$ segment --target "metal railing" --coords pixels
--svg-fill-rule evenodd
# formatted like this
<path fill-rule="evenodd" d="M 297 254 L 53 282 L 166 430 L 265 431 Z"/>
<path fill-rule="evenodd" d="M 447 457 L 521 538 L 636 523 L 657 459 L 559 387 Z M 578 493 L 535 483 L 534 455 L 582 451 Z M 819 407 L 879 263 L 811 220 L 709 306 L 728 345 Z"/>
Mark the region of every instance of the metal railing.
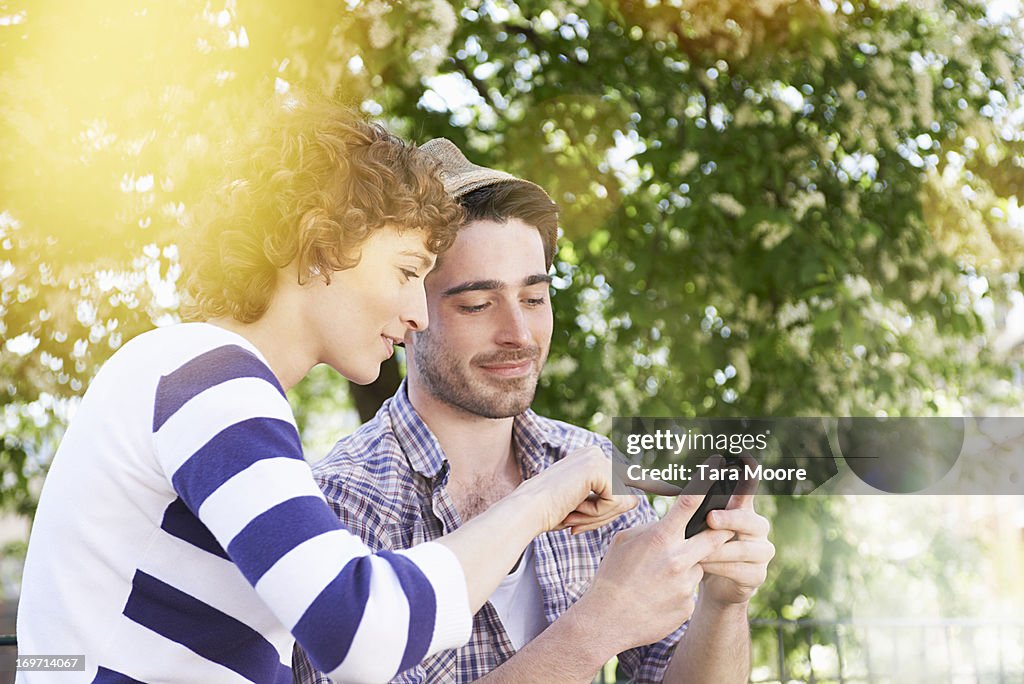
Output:
<path fill-rule="evenodd" d="M 750 684 L 1024 684 L 1024 620 L 934 619 L 783 620 L 779 619 L 753 619 L 751 623 L 753 665 Z M 612 660 L 599 672 L 591 684 L 618 684 L 626 682 Z"/>
<path fill-rule="evenodd" d="M 884 619 L 828 620 L 805 619 L 796 621 L 776 620 L 752 620 L 751 626 L 755 652 L 751 683 L 756 684 L 789 684 L 795 682 L 830 684 L 884 684 L 918 682 L 1024 684 L 1024 621 L 964 619 Z"/>

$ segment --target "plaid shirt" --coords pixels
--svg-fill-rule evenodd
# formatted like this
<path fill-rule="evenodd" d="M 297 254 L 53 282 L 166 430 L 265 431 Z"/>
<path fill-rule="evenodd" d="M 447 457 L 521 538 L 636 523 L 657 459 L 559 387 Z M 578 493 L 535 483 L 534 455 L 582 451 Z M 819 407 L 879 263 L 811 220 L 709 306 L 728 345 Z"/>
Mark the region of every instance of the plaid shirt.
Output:
<path fill-rule="evenodd" d="M 326 458 L 314 466 L 315 478 L 344 525 L 375 551 L 404 549 L 438 538 L 458 528 L 462 522 L 446 489 L 450 467 L 439 443 L 408 401 L 404 381 L 396 395 L 386 401 L 374 418 L 351 435 L 341 440 Z M 546 620 L 553 622 L 586 591 L 616 531 L 658 519 L 648 501 L 641 496 L 639 505 L 603 528 L 574 536 L 567 530 L 543 533 L 532 542 L 538 582 L 542 592 Z M 492 604 L 488 602 L 475 614 L 470 641 L 460 649 L 444 651 L 397 675 L 394 683 L 471 682 L 493 670 L 514 655 L 515 649 Z M 609 440 L 583 429 L 542 417 L 529 410 L 514 419 L 512 442 L 526 480 L 578 448 L 597 444 L 610 454 Z M 619 665 L 633 682 L 660 682 L 685 625 L 661 641 L 619 654 Z M 305 654 L 296 646 L 293 661 L 294 682 L 325 684 L 331 681 L 314 669 Z"/>

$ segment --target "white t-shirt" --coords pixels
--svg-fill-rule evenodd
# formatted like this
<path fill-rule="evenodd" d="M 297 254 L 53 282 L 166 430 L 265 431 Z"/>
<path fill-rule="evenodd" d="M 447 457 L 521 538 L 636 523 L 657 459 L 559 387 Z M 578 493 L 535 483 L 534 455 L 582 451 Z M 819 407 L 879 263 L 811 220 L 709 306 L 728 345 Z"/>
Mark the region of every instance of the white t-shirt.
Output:
<path fill-rule="evenodd" d="M 545 617 L 543 599 L 534 561 L 532 543 L 527 548 L 516 569 L 503 580 L 490 599 L 514 647 L 518 651 L 547 627 L 548 623 Z"/>

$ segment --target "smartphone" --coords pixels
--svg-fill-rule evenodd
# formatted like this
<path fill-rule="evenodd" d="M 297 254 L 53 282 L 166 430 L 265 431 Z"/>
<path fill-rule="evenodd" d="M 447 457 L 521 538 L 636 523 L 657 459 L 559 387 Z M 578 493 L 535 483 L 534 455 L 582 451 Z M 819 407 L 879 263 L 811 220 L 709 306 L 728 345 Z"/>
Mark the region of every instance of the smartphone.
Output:
<path fill-rule="evenodd" d="M 741 482 L 741 475 L 734 479 L 727 476 L 714 482 L 701 504 L 687 525 L 685 532 L 685 538 L 689 538 L 708 528 L 706 518 L 709 513 L 715 510 L 725 509 L 731 497 Z M 726 463 L 721 470 L 737 470 L 742 474 L 743 459 L 735 457 L 726 457 Z"/>

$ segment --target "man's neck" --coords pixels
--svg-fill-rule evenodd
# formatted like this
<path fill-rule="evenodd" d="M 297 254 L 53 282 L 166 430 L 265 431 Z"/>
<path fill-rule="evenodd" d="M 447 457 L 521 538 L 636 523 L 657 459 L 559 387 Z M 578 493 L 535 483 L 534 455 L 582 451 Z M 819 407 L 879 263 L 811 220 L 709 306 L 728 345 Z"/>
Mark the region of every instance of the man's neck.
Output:
<path fill-rule="evenodd" d="M 409 383 L 408 388 L 409 399 L 418 414 L 437 439 L 449 462 L 452 477 L 463 482 L 470 482 L 512 472 L 519 472 L 512 446 L 512 433 L 514 418 L 492 419 L 472 414 L 444 402 L 415 384 Z"/>

